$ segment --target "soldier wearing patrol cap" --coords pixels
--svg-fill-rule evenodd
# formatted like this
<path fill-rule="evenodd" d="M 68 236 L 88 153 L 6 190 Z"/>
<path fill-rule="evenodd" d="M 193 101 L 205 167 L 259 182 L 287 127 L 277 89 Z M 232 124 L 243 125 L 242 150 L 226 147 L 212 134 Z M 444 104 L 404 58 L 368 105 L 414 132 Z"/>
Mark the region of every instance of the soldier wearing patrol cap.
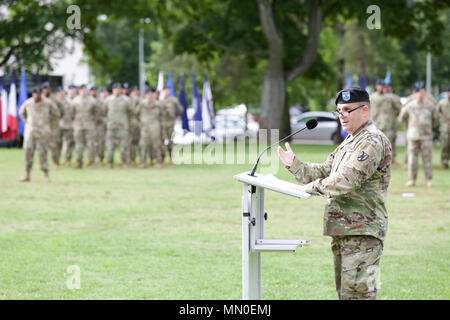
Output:
<path fill-rule="evenodd" d="M 303 189 L 310 194 L 324 196 L 328 199 L 324 217 L 324 235 L 332 237 L 331 247 L 334 257 L 336 290 L 340 299 L 376 299 L 379 273 L 379 265 L 387 230 L 388 216 L 385 204 L 386 195 L 390 180 L 392 149 L 389 139 L 369 119 L 370 100 L 367 92 L 359 87 L 349 87 L 337 93 L 335 101 L 337 108 L 335 112 L 338 116 L 343 128 L 348 134 L 344 141 L 332 152 L 324 163 L 305 163 L 295 156 L 288 143 L 286 143 L 287 152 L 279 146 L 278 151 L 281 161 L 300 183 L 306 184 Z"/>
<path fill-rule="evenodd" d="M 425 86 L 422 81 L 414 84 L 414 99 L 410 100 L 402 109 L 398 118 L 400 122 L 407 123 L 407 134 L 408 172 L 408 180 L 405 186 L 414 186 L 416 183 L 418 168 L 418 156 L 420 152 L 422 155 L 427 187 L 432 187 L 433 170 L 432 165 L 432 145 L 433 133 L 432 129 L 438 125 L 439 121 L 437 111 L 432 102 L 426 98 Z"/>
<path fill-rule="evenodd" d="M 138 87 L 134 86 L 132 89 L 130 97 L 132 102 L 133 112 L 130 117 L 129 139 L 130 155 L 130 165 L 136 165 L 136 159 L 137 151 L 139 148 L 140 133 L 139 120 L 135 112 L 137 107 L 140 102 L 140 93 Z"/>
<path fill-rule="evenodd" d="M 51 136 L 50 140 L 49 145 L 51 151 L 53 163 L 55 168 L 58 168 L 59 164 L 61 139 L 61 133 L 59 123 L 60 119 L 56 117 L 52 117 L 51 122 Z M 60 116 L 64 116 L 64 105 L 55 97 L 57 96 L 52 95 L 52 88 L 49 82 L 44 82 L 42 86 L 43 99 L 48 99 L 58 107 Z"/>
<path fill-rule="evenodd" d="M 47 159 L 47 151 L 48 143 L 52 137 L 51 128 L 51 123 L 53 119 L 59 119 L 60 114 L 57 106 L 51 101 L 42 97 L 41 92 L 41 88 L 35 87 L 32 91 L 32 98 L 27 99 L 20 109 L 19 114 L 26 124 L 24 138 L 25 160 L 25 166 L 26 176 L 19 181 L 26 182 L 30 182 L 30 175 L 33 163 L 34 152 L 37 149 L 39 155 L 41 170 L 45 173 L 45 178 L 49 183 L 49 169 Z"/>
<path fill-rule="evenodd" d="M 72 120 L 73 113 L 73 109 L 72 105 L 69 100 L 66 98 L 64 89 L 62 87 L 58 87 L 57 94 L 59 101 L 63 104 L 64 108 L 64 113 L 59 122 L 61 134 L 59 142 L 60 143 L 59 148 L 63 153 L 65 160 L 63 164 L 70 166 L 70 162 L 72 157 L 73 150 L 75 145 L 74 139 L 73 126 L 73 118 Z"/>
<path fill-rule="evenodd" d="M 439 117 L 441 121 L 440 126 L 440 140 L 442 149 L 441 152 L 441 168 L 448 169 L 449 156 L 450 152 L 450 86 L 446 88 L 447 93 L 447 97 L 444 97 L 437 105 L 437 110 Z"/>
<path fill-rule="evenodd" d="M 129 151 L 128 147 L 129 139 L 129 120 L 130 116 L 133 111 L 130 98 L 122 94 L 122 90 L 120 82 L 113 85 L 113 95 L 109 96 L 105 101 L 107 117 L 107 137 L 106 141 L 107 147 L 107 159 L 110 168 L 114 168 L 114 152 L 116 143 L 120 146 L 120 150 L 122 162 L 122 168 L 127 166 Z"/>

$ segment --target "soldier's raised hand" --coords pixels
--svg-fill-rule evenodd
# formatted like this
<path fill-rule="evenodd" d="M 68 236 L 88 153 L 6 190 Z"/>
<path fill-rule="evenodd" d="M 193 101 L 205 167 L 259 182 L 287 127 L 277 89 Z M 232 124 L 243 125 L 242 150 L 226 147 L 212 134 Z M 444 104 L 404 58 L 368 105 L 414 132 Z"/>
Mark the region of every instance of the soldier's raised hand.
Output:
<path fill-rule="evenodd" d="M 283 164 L 287 166 L 292 166 L 294 159 L 295 156 L 289 144 L 290 143 L 285 143 L 286 148 L 286 152 L 280 145 L 278 148 L 278 154 Z"/>

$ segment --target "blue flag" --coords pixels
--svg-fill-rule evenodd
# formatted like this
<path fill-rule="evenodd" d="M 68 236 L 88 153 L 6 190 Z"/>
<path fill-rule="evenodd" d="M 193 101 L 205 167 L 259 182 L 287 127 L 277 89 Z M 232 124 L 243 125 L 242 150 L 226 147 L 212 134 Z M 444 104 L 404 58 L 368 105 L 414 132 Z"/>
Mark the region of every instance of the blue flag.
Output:
<path fill-rule="evenodd" d="M 386 85 L 390 85 L 391 81 L 391 75 L 390 71 L 387 71 L 385 80 L 384 81 Z"/>
<path fill-rule="evenodd" d="M 175 91 L 172 80 L 172 75 L 170 72 L 168 75 L 167 83 L 167 87 L 169 87 L 170 91 L 170 96 L 172 97 L 176 97 Z"/>
<path fill-rule="evenodd" d="M 22 70 L 21 74 L 21 78 L 19 92 L 18 103 L 17 112 L 19 120 L 19 132 L 21 136 L 24 136 L 25 123 L 21 117 L 20 116 L 19 112 L 20 108 L 23 104 L 28 98 L 27 87 L 26 79 L 26 75 L 24 70 Z"/>
<path fill-rule="evenodd" d="M 352 79 L 351 74 L 349 71 L 347 74 L 346 82 L 346 86 L 347 88 L 352 86 Z"/>
<path fill-rule="evenodd" d="M 181 116 L 182 124 L 182 128 L 187 131 L 190 131 L 189 126 L 189 124 L 187 114 L 187 101 L 185 92 L 184 77 L 182 76 L 180 76 L 180 87 L 179 98 L 178 98 L 180 103 L 183 107 L 183 112 Z"/>
<path fill-rule="evenodd" d="M 360 73 L 358 73 L 358 86 L 361 88 L 363 88 L 362 79 Z"/>
<path fill-rule="evenodd" d="M 194 133 L 198 136 L 200 136 L 202 132 L 203 125 L 202 124 L 202 114 L 201 101 L 197 88 L 196 84 L 195 75 L 196 74 L 192 73 L 192 107 L 195 111 L 194 116 Z"/>

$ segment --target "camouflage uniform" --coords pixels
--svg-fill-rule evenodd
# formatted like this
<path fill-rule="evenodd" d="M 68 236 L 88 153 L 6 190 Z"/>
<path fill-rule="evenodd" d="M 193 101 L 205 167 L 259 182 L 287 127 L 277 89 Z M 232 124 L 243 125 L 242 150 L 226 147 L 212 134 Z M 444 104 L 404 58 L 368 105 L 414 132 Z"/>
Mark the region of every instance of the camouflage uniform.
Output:
<path fill-rule="evenodd" d="M 327 203 L 324 216 L 324 235 L 332 236 L 332 251 L 334 255 L 336 284 L 336 288 L 340 299 L 375 299 L 377 294 L 376 278 L 379 273 L 379 263 L 382 253 L 382 248 L 387 230 L 388 215 L 385 205 L 385 201 L 387 190 L 390 180 L 390 169 L 392 158 L 392 148 L 388 138 L 369 121 L 354 133 L 348 135 L 338 148 L 334 150 L 323 164 L 305 163 L 295 158 L 292 166 L 286 167 L 300 183 L 306 183 L 305 189 L 309 194 L 327 196 Z"/>
<path fill-rule="evenodd" d="M 437 112 L 430 100 L 425 98 L 423 102 L 419 103 L 415 100 L 410 100 L 401 111 L 399 117 L 399 122 L 407 122 L 407 133 L 408 171 L 409 181 L 416 181 L 418 168 L 418 156 L 419 152 L 422 153 L 425 175 L 427 181 L 431 181 L 433 176 L 432 163 L 432 154 L 433 136 L 432 127 L 438 123 Z"/>
<path fill-rule="evenodd" d="M 437 110 L 439 117 L 441 121 L 440 126 L 440 138 L 442 150 L 441 151 L 441 163 L 444 168 L 448 167 L 450 148 L 450 96 L 449 98 L 445 98 L 440 101 L 437 106 Z"/>
<path fill-rule="evenodd" d="M 163 146 L 163 158 L 165 158 L 164 141 L 166 138 L 168 141 L 168 150 L 171 155 L 173 147 L 172 137 L 174 129 L 174 118 L 177 116 L 182 114 L 182 107 L 177 98 L 170 96 L 162 100 L 161 117 L 161 131 L 162 131 L 161 135 Z"/>
<path fill-rule="evenodd" d="M 95 159 L 95 151 L 94 146 L 96 135 L 95 126 L 97 106 L 98 102 L 93 98 L 89 96 L 84 96 L 79 95 L 74 100 L 72 105 L 73 107 L 73 121 L 75 145 L 76 159 L 79 164 L 82 162 L 84 148 L 87 147 L 87 151 L 89 163 L 93 163 Z"/>
<path fill-rule="evenodd" d="M 96 140 L 95 144 L 96 148 L 96 153 L 99 158 L 100 162 L 103 162 L 105 150 L 107 125 L 107 121 L 106 106 L 105 101 L 100 98 L 97 98 L 96 127 Z"/>
<path fill-rule="evenodd" d="M 62 143 L 61 140 L 61 133 L 59 123 L 60 118 L 59 117 L 52 117 L 50 125 L 51 129 L 51 136 L 49 146 L 51 151 L 53 163 L 59 164 L 59 160 L 61 151 L 60 147 Z M 44 99 L 48 99 L 56 105 L 59 110 L 60 117 L 64 115 L 64 105 L 55 95 L 51 95 L 47 96 L 43 95 L 42 98 Z"/>
<path fill-rule="evenodd" d="M 34 152 L 37 149 L 39 156 L 41 170 L 48 174 L 49 168 L 47 158 L 47 149 L 52 137 L 51 126 L 52 119 L 59 119 L 60 115 L 60 111 L 56 105 L 48 99 L 43 99 L 36 103 L 33 98 L 29 98 L 22 106 L 19 111 L 20 115 L 26 124 L 24 138 L 25 160 L 25 166 L 26 172 L 30 172 L 32 168 Z"/>
<path fill-rule="evenodd" d="M 118 97 L 111 95 L 105 101 L 107 116 L 107 137 L 106 141 L 107 147 L 107 159 L 109 164 L 113 164 L 114 160 L 114 152 L 116 144 L 120 144 L 121 159 L 123 163 L 127 163 L 129 151 L 128 148 L 129 136 L 128 132 L 129 128 L 129 117 L 133 111 L 130 99 L 122 94 Z"/>
<path fill-rule="evenodd" d="M 63 151 L 64 156 L 67 161 L 71 161 L 74 145 L 75 147 L 73 128 L 73 108 L 70 99 L 65 99 L 63 100 L 58 100 L 64 105 L 64 113 L 59 122 L 60 129 L 61 133 L 60 140 L 60 145 L 59 149 Z"/>
<path fill-rule="evenodd" d="M 402 107 L 402 105 L 398 96 L 394 94 L 390 93 L 379 94 L 378 92 L 374 92 L 370 97 L 371 104 L 370 109 L 371 118 L 377 128 L 383 132 L 387 136 L 391 143 L 393 152 L 392 158 L 395 162 L 396 149 L 395 144 L 396 144 L 397 126 L 398 124 L 397 119 Z"/>
<path fill-rule="evenodd" d="M 139 137 L 140 135 L 139 120 L 135 112 L 131 114 L 130 120 L 129 137 L 130 143 L 129 141 L 130 149 L 130 161 L 135 162 L 136 160 L 136 152 L 137 148 L 139 148 Z M 140 101 L 140 100 L 139 96 L 132 95 L 130 98 L 132 102 L 133 111 L 135 111 L 135 110 L 138 105 Z"/>
<path fill-rule="evenodd" d="M 150 155 L 150 163 L 152 163 L 153 159 L 156 159 L 157 163 L 163 163 L 163 148 L 161 136 L 161 102 L 155 101 L 150 102 L 146 100 L 142 100 L 136 108 L 136 115 L 140 122 L 140 139 L 139 143 L 141 164 L 146 164 L 146 156 L 149 151 Z"/>

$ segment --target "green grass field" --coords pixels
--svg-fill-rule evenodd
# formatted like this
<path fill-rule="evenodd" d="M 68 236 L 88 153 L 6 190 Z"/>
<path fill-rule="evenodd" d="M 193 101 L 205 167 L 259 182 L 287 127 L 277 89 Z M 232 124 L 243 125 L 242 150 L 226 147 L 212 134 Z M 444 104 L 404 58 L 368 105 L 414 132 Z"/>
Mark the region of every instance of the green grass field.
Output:
<path fill-rule="evenodd" d="M 24 174 L 23 150 L 4 149 L 0 151 L 0 297 L 4 299 L 241 299 L 241 186 L 232 176 L 251 169 L 251 165 L 171 165 L 163 169 L 114 168 L 75 169 L 64 167 L 51 171 L 52 183 L 44 182 L 36 154 L 31 183 L 17 182 Z M 419 174 L 418 186 L 411 188 L 403 187 L 407 177 L 406 170 L 399 168 L 393 170 L 387 202 L 389 225 L 381 266 L 381 286 L 378 299 L 450 299 L 450 171 L 439 169 L 440 149 L 436 147 L 434 155 L 434 187 L 425 188 L 422 168 Z M 322 235 L 322 221 L 325 199 L 313 197 L 307 200 L 301 200 L 268 191 L 264 197 L 269 216 L 265 230 L 267 238 L 286 238 L 311 239 L 311 245 L 300 249 L 295 253 L 263 253 L 262 260 L 263 299 L 336 299 L 330 238 Z M 322 162 L 334 147 L 295 145 L 294 152 L 305 161 Z M 69 290 L 66 284 L 69 266 L 78 266 L 80 270 L 81 289 Z M 276 176 L 291 181 L 295 181 L 281 165 Z M 400 148 L 397 160 L 403 159 L 404 149 Z M 401 195 L 412 191 L 416 196 L 407 198 Z"/>

